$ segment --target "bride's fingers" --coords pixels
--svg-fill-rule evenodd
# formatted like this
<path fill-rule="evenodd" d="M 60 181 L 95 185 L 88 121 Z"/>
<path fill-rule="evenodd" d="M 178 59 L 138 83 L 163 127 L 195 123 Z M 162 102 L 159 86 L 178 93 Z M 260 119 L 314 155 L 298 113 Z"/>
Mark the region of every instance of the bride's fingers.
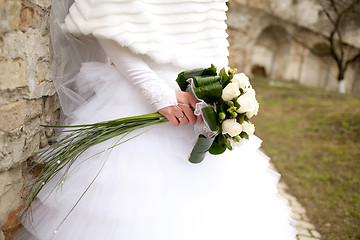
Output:
<path fill-rule="evenodd" d="M 185 114 L 183 115 L 179 118 L 178 119 L 181 124 L 185 125 L 189 123 L 189 121 L 186 115 Z"/>
<path fill-rule="evenodd" d="M 196 104 L 199 102 L 193 95 L 189 94 L 189 99 L 188 97 L 190 107 L 194 110 L 196 109 Z"/>
<path fill-rule="evenodd" d="M 178 103 L 180 103 L 184 105 L 189 105 L 194 111 L 196 107 L 196 105 L 199 101 L 191 94 L 186 92 L 180 91 L 176 91 L 176 95 Z"/>
<path fill-rule="evenodd" d="M 197 119 L 195 115 L 194 114 L 193 109 L 190 108 L 190 106 L 183 106 L 186 104 L 181 104 L 183 105 L 178 104 L 180 105 L 179 107 L 184 113 L 187 118 L 188 121 L 186 122 L 189 123 L 189 122 L 193 125 L 195 124 Z M 184 124 L 186 123 L 180 122 Z"/>
<path fill-rule="evenodd" d="M 179 125 L 179 121 L 178 118 L 182 118 L 181 117 L 183 114 L 183 112 L 176 107 L 174 106 L 170 106 L 158 110 L 158 112 L 168 119 L 170 123 L 174 126 L 178 126 Z"/>

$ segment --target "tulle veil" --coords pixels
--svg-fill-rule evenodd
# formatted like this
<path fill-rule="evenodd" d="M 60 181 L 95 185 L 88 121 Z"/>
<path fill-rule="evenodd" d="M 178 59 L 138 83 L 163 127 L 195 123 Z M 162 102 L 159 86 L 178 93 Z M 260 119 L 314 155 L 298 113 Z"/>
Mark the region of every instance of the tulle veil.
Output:
<path fill-rule="evenodd" d="M 108 62 L 108 59 L 95 37 L 91 36 L 74 36 L 65 30 L 63 26 L 64 20 L 68 13 L 70 7 L 75 0 L 52 0 L 49 25 L 50 25 L 50 29 L 52 49 L 52 58 L 51 73 L 54 85 L 57 91 L 59 98 L 62 112 L 62 116 L 60 120 L 60 124 L 63 124 L 63 120 L 69 115 L 78 107 L 82 104 L 91 96 L 91 92 L 82 92 L 76 84 L 76 77 L 80 70 L 82 63 L 95 61 L 98 62 Z"/>

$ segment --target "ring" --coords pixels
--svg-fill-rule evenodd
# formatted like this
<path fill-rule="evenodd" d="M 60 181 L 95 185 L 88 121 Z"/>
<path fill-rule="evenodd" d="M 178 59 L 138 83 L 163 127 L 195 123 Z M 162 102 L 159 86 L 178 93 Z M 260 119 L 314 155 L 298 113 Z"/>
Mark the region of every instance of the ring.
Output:
<path fill-rule="evenodd" d="M 184 115 L 182 115 L 182 116 L 178 118 L 180 120 L 184 118 Z"/>

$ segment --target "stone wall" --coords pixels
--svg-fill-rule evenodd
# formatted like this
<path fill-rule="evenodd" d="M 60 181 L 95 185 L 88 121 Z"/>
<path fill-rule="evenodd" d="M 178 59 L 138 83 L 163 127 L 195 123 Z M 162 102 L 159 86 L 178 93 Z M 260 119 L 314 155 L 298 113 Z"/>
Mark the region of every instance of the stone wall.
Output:
<path fill-rule="evenodd" d="M 16 222 L 16 214 L 23 203 L 21 194 L 21 190 L 27 179 L 25 168 L 29 156 L 40 147 L 46 146 L 48 137 L 53 135 L 52 130 L 44 129 L 40 124 L 55 124 L 59 115 L 59 108 L 53 85 L 50 79 L 50 71 L 51 57 L 49 29 L 48 22 L 51 0 L 0 0 L 0 228 L 0 240 L 10 239 L 10 233 Z"/>
<path fill-rule="evenodd" d="M 228 18 L 230 49 L 230 63 L 251 76 L 254 69 L 262 68 L 268 78 L 292 81 L 312 87 L 338 91 L 338 83 L 337 78 L 338 70 L 334 60 L 329 57 L 320 57 L 312 53 L 307 46 L 312 48 L 327 44 L 324 38 L 330 31 L 324 25 L 324 18 L 321 14 L 320 9 L 315 0 L 296 1 L 292 0 L 229 0 Z M 360 92 L 360 61 L 350 64 L 345 76 L 345 86 L 347 92 Z M 357 53 L 360 48 L 360 27 L 351 29 L 344 34 L 344 41 L 348 43 L 350 52 Z"/>

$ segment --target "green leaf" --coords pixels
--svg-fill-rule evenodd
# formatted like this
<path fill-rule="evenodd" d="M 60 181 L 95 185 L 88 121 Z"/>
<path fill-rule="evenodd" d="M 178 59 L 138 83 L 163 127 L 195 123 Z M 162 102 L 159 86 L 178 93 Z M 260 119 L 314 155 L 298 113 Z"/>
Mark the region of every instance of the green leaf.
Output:
<path fill-rule="evenodd" d="M 203 116 L 205 120 L 208 124 L 211 130 L 214 131 L 218 131 L 219 127 L 218 121 L 217 114 L 214 109 L 213 106 L 210 105 L 210 106 L 202 108 L 201 110 L 203 114 Z"/>
<path fill-rule="evenodd" d="M 189 160 L 192 163 L 200 163 L 204 158 L 207 152 L 211 146 L 215 138 L 208 138 L 203 135 L 199 135 L 198 139 L 190 155 Z"/>
<path fill-rule="evenodd" d="M 215 76 L 217 75 L 217 71 L 216 67 L 212 64 L 211 63 L 211 67 L 204 70 L 202 74 L 200 75 L 203 76 Z"/>
<path fill-rule="evenodd" d="M 244 131 L 240 133 L 240 137 L 242 138 L 249 139 L 249 135 L 245 132 Z"/>
<path fill-rule="evenodd" d="M 185 71 L 182 72 L 178 74 L 178 76 L 176 80 L 181 90 L 184 91 L 186 90 L 188 84 L 187 80 L 196 76 L 215 76 L 217 75 L 217 71 L 215 66 L 214 65 L 210 65 L 212 66 L 208 68 L 202 68 Z"/>
<path fill-rule="evenodd" d="M 178 74 L 178 76 L 176 80 L 181 90 L 184 91 L 186 90 L 188 84 L 187 80 L 190 78 L 197 76 L 201 76 L 203 73 L 205 69 L 195 69 L 193 70 L 185 71 Z"/>
<path fill-rule="evenodd" d="M 193 77 L 194 81 L 195 88 L 196 87 L 203 86 L 216 82 L 220 82 L 221 80 L 222 79 L 218 76 L 202 77 L 204 76 L 195 76 L 197 77 Z"/>
<path fill-rule="evenodd" d="M 221 78 L 221 83 L 223 88 L 224 88 L 230 83 L 232 78 L 234 77 L 231 74 L 230 76 L 226 73 L 225 68 L 222 68 L 219 73 L 219 75 Z"/>
<path fill-rule="evenodd" d="M 233 100 L 234 104 L 234 105 L 236 108 L 237 109 L 241 108 L 240 107 L 240 105 L 237 101 L 237 99 L 235 99 Z"/>
<path fill-rule="evenodd" d="M 211 103 L 219 101 L 221 99 L 222 91 L 222 86 L 219 82 L 215 82 L 207 85 L 198 87 L 194 87 L 194 92 L 197 97 L 203 100 L 207 103 L 211 104 Z"/>
<path fill-rule="evenodd" d="M 218 155 L 223 153 L 226 149 L 226 141 L 225 137 L 221 134 L 218 134 L 212 144 L 209 150 L 209 153 L 214 155 Z"/>
<path fill-rule="evenodd" d="M 223 102 L 217 107 L 219 108 L 219 112 L 227 112 L 227 106 L 225 102 Z"/>
<path fill-rule="evenodd" d="M 240 114 L 239 116 L 238 114 L 237 121 L 238 123 L 242 124 L 244 122 L 245 114 Z"/>
<path fill-rule="evenodd" d="M 226 139 L 226 143 L 225 143 L 227 148 L 230 150 L 232 150 L 233 149 L 231 144 L 230 140 Z"/>

